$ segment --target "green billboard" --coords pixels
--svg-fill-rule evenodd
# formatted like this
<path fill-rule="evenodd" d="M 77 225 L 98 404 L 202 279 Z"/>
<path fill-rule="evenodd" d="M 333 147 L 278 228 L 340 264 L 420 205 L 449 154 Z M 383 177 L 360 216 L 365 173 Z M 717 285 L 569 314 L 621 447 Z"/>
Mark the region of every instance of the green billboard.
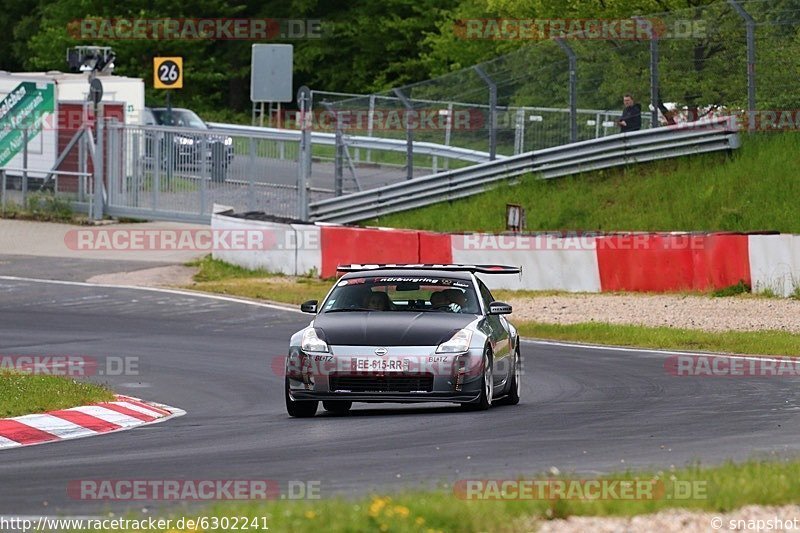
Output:
<path fill-rule="evenodd" d="M 43 116 L 48 113 L 53 113 L 55 96 L 54 84 L 48 83 L 38 87 L 36 82 L 22 82 L 5 97 L 0 103 L 0 166 L 4 166 L 23 149 L 24 137 L 24 129 L 28 130 L 28 141 L 34 139 L 42 130 Z"/>

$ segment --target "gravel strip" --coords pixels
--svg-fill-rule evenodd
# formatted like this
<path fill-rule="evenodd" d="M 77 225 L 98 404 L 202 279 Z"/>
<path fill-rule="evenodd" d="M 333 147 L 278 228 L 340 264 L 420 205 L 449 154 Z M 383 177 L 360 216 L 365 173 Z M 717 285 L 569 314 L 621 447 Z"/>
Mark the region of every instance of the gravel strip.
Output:
<path fill-rule="evenodd" d="M 700 512 L 681 509 L 671 509 L 648 515 L 640 515 L 632 517 L 572 517 L 562 520 L 543 521 L 533 518 L 521 520 L 515 529 L 519 531 L 537 531 L 541 533 L 591 532 L 598 533 L 629 533 L 650 532 L 669 533 L 673 532 L 696 533 L 706 533 L 716 531 L 754 531 L 769 532 L 798 531 L 800 527 L 800 505 L 788 505 L 779 507 L 765 506 L 747 506 L 730 513 Z"/>
<path fill-rule="evenodd" d="M 742 331 L 775 330 L 800 332 L 800 301 L 793 299 L 752 297 L 716 297 L 689 295 L 624 294 L 577 294 L 571 295 L 539 296 L 508 300 L 514 309 L 512 321 L 532 321 L 557 324 L 571 324 L 589 322 L 651 326 L 663 326 L 711 331 L 737 330 Z"/>
<path fill-rule="evenodd" d="M 129 272 L 123 272 L 97 275 L 87 279 L 87 282 L 102 284 L 112 284 L 136 286 L 145 286 L 160 287 L 190 285 L 193 281 L 193 277 L 199 269 L 197 267 L 193 267 L 181 265 L 172 265 L 168 266 L 143 269 Z"/>

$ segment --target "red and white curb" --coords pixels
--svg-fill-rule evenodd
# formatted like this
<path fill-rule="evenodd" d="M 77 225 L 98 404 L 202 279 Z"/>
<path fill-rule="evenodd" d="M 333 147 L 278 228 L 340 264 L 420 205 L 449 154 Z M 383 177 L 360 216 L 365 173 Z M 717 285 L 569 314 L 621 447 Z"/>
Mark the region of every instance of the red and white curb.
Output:
<path fill-rule="evenodd" d="M 92 436 L 129 429 L 139 426 L 161 422 L 186 414 L 184 410 L 127 396 L 117 395 L 115 401 L 83 406 L 37 414 L 26 415 L 12 418 L 0 419 L 0 450 L 11 448 Z"/>

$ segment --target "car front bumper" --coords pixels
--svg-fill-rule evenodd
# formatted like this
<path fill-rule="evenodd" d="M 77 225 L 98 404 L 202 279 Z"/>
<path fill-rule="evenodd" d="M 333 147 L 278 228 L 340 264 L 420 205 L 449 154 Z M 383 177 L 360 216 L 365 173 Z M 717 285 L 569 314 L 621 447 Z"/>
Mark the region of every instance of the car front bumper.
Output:
<path fill-rule="evenodd" d="M 286 362 L 286 374 L 289 384 L 289 392 L 293 400 L 338 400 L 366 402 L 475 402 L 481 394 L 482 362 L 482 350 L 475 349 L 459 354 L 435 354 L 436 347 L 389 347 L 387 355 L 379 356 L 375 354 L 376 347 L 350 346 L 330 346 L 330 353 L 305 353 L 296 347 L 292 348 Z"/>

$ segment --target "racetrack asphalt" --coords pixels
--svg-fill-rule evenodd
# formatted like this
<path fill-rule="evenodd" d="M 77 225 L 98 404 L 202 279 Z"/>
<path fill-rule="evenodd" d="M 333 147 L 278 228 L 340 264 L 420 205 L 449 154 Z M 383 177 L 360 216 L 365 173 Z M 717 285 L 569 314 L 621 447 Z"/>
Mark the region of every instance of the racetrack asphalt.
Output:
<path fill-rule="evenodd" d="M 524 342 L 523 396 L 520 405 L 475 413 L 462 412 L 458 407 L 357 404 L 350 415 L 339 417 L 320 412 L 312 419 L 290 419 L 285 412 L 282 377 L 272 371 L 271 358 L 284 356 L 290 334 L 307 324 L 311 316 L 278 309 L 197 296 L 132 289 L 0 279 L 0 354 L 138 357 L 138 375 L 93 377 L 119 392 L 185 409 L 187 415 L 163 423 L 99 437 L 0 451 L 0 515 L 93 515 L 110 510 L 177 510 L 174 503 L 81 501 L 66 496 L 69 481 L 89 479 L 259 479 L 320 481 L 322 496 L 424 487 L 465 478 L 525 476 L 555 468 L 583 476 L 629 469 L 679 467 L 696 460 L 704 464 L 796 453 L 800 445 L 800 401 L 797 378 L 694 378 L 670 376 L 663 367 L 667 354 Z"/>

